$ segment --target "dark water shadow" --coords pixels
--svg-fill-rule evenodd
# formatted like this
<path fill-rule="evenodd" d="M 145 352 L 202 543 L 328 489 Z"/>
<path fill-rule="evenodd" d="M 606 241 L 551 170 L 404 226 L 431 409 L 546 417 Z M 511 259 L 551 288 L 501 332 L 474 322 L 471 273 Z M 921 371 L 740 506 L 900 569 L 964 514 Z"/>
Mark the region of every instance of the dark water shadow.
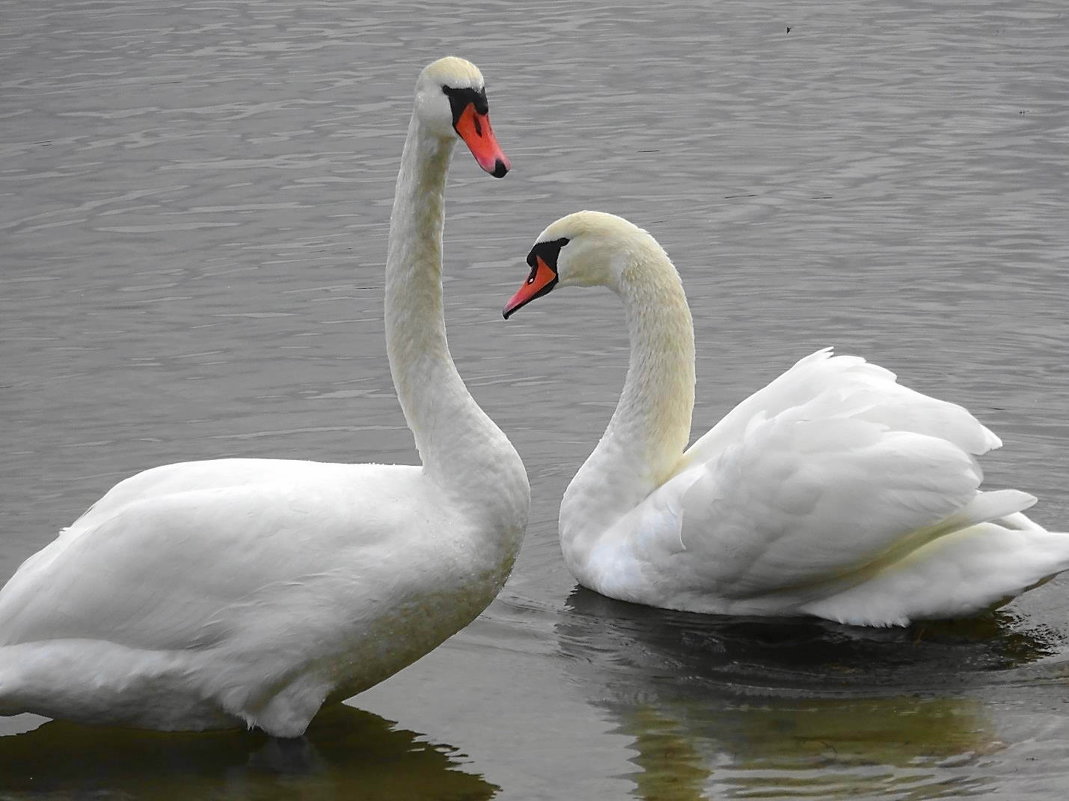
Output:
<path fill-rule="evenodd" d="M 723 617 L 672 612 L 623 603 L 577 587 L 557 625 L 558 647 L 576 684 L 592 704 L 608 712 L 618 725 L 617 731 L 633 738 L 636 796 L 658 800 L 745 796 L 768 797 L 803 795 L 825 798 L 932 797 L 941 793 L 983 793 L 988 786 L 974 768 L 1004 747 L 984 698 L 984 688 L 1006 674 L 1062 650 L 1064 644 L 1051 632 L 1028 628 L 1010 615 L 994 614 L 968 621 L 919 625 L 904 629 L 868 629 L 812 620 Z"/>
<path fill-rule="evenodd" d="M 500 788 L 465 770 L 453 747 L 425 742 L 417 733 L 394 728 L 392 723 L 371 713 L 343 705 L 331 705 L 317 716 L 302 739 L 278 740 L 257 732 L 167 733 L 83 726 L 59 721 L 50 722 L 31 732 L 0 738 L 0 799 L 83 798 L 189 799 L 325 799 L 471 801 L 492 798 Z"/>
<path fill-rule="evenodd" d="M 562 653 L 580 660 L 601 662 L 601 666 L 671 676 L 680 681 L 770 692 L 828 694 L 856 690 L 872 693 L 960 688 L 987 681 L 995 673 L 1015 670 L 1061 652 L 1066 647 L 1060 635 L 1041 626 L 1028 626 L 1008 613 L 995 613 L 964 621 L 919 623 L 906 628 L 870 628 L 842 625 L 815 619 L 742 618 L 675 612 L 616 601 L 579 587 L 571 594 L 557 632 Z"/>

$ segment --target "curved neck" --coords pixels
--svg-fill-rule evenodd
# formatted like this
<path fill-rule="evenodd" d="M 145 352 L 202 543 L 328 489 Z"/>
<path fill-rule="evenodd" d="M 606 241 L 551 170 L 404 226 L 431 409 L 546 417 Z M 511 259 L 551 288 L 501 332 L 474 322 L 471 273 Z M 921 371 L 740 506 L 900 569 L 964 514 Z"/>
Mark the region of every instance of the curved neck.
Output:
<path fill-rule="evenodd" d="M 445 182 L 454 141 L 432 135 L 424 129 L 414 114 L 403 150 L 391 217 L 385 292 L 385 327 L 388 359 L 399 401 L 426 470 L 444 483 L 464 480 L 468 462 L 481 462 L 500 454 L 502 442 L 511 450 L 503 434 L 475 403 L 454 366 L 446 339 L 441 274 Z"/>
<path fill-rule="evenodd" d="M 651 240 L 628 254 L 616 291 L 624 303 L 630 342 L 630 361 L 622 395 L 602 438 L 569 487 L 561 512 L 562 534 L 576 536 L 584 532 L 563 531 L 569 500 L 584 508 L 586 533 L 601 533 L 595 520 L 606 526 L 674 474 L 689 439 L 695 387 L 693 322 L 679 275 L 663 250 Z"/>

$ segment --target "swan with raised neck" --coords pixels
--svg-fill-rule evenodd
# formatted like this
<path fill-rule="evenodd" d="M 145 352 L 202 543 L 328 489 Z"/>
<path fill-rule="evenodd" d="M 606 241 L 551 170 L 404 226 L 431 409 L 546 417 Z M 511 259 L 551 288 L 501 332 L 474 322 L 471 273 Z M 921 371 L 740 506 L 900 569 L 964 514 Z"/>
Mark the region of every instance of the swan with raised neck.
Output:
<path fill-rule="evenodd" d="M 962 407 L 924 396 L 898 384 L 892 373 L 853 356 L 833 356 L 829 348 L 810 355 L 741 403 L 687 449 L 694 398 L 694 346 L 692 321 L 679 275 L 665 252 L 649 233 L 614 215 L 585 211 L 563 217 L 544 230 L 528 254 L 529 277 L 504 307 L 504 316 L 562 286 L 606 286 L 623 301 L 632 350 L 623 392 L 602 438 L 566 490 L 560 507 L 560 540 L 566 564 L 582 585 L 613 598 L 686 611 L 754 615 L 809 615 L 864 625 L 904 625 L 912 620 L 969 616 L 994 608 L 1069 567 L 1069 534 L 1044 530 L 1021 513 L 1036 499 L 1016 490 L 980 491 L 982 475 L 975 457 L 1002 443 Z"/>
<path fill-rule="evenodd" d="M 465 140 L 482 168 L 501 178 L 511 166 L 498 146 L 485 110 L 485 90 L 482 75 L 472 63 L 451 56 L 425 67 L 417 83 L 415 106 L 402 155 L 391 216 L 386 275 L 384 318 L 388 358 L 398 398 L 427 475 L 442 486 L 455 488 L 458 499 L 475 500 L 479 506 L 503 497 L 506 507 L 515 506 L 515 488 L 504 494 L 496 491 L 503 477 L 496 475 L 499 461 L 519 462 L 513 446 L 471 397 L 453 362 L 446 338 L 441 271 L 445 187 L 448 165 L 457 140 L 457 130 L 467 131 Z M 460 120 L 482 102 L 479 125 L 466 130 Z M 515 476 L 505 476 L 506 484 L 515 482 Z"/>
<path fill-rule="evenodd" d="M 277 459 L 229 459 L 173 464 L 147 470 L 119 483 L 51 543 L 26 561 L 0 592 L 0 715 L 30 712 L 79 721 L 171 730 L 248 726 L 285 738 L 300 735 L 324 702 L 336 702 L 368 688 L 415 661 L 473 620 L 501 590 L 519 550 L 529 514 L 529 485 L 515 449 L 469 395 L 449 356 L 442 307 L 441 256 L 446 171 L 456 138 L 463 139 L 484 171 L 501 178 L 509 166 L 490 128 L 483 78 L 472 63 L 446 57 L 421 72 L 398 179 L 389 236 L 385 309 L 388 359 L 403 411 L 414 435 L 424 465 L 339 464 Z"/>

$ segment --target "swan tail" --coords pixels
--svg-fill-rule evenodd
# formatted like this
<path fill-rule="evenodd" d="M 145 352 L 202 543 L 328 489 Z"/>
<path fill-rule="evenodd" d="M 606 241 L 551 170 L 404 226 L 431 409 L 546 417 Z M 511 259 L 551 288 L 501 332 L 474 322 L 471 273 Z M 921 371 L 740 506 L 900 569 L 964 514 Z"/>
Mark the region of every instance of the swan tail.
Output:
<path fill-rule="evenodd" d="M 1014 489 L 1005 489 L 977 493 L 962 509 L 950 516 L 933 528 L 929 540 L 983 523 L 1002 518 L 1024 511 L 1038 502 L 1036 496 Z"/>
<path fill-rule="evenodd" d="M 898 560 L 881 563 L 867 580 L 835 594 L 802 606 L 801 611 L 844 623 L 881 626 L 906 625 L 917 620 L 965 618 L 996 609 L 1022 593 L 1039 586 L 1069 568 L 1069 532 L 1048 532 L 1019 511 L 1035 502 L 1031 495 L 1013 490 L 981 493 L 972 503 L 940 525 L 935 537 Z"/>

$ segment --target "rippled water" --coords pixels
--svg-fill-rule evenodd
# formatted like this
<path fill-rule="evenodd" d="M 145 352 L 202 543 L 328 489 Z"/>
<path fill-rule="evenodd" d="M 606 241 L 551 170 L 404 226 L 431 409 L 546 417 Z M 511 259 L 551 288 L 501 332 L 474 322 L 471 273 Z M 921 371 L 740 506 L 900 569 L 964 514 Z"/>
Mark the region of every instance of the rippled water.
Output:
<path fill-rule="evenodd" d="M 811 10 L 786 2 L 560 4 L 553 2 L 414 3 L 8 0 L 0 10 L 0 421 L 0 580 L 121 477 L 157 463 L 229 455 L 413 462 L 415 452 L 392 393 L 381 334 L 382 273 L 388 212 L 416 72 L 450 51 L 475 60 L 487 75 L 495 128 L 516 169 L 495 183 L 459 152 L 449 181 L 446 307 L 453 354 L 477 398 L 517 443 L 533 482 L 532 526 L 506 591 L 474 625 L 398 676 L 317 719 L 304 742 L 284 745 L 255 734 L 147 735 L 53 723 L 0 739 L 0 797 L 361 798 L 1062 798 L 1069 775 L 1069 579 L 1060 578 L 983 620 L 877 632 L 821 623 L 709 619 L 633 607 L 575 589 L 556 548 L 555 513 L 562 490 L 606 422 L 621 385 L 627 352 L 620 310 L 608 293 L 556 293 L 504 324 L 498 310 L 526 274 L 523 258 L 537 233 L 554 218 L 583 206 L 621 213 L 651 230 L 677 261 L 694 310 L 699 351 L 696 432 L 799 357 L 828 343 L 890 367 L 909 385 L 968 406 L 1006 440 L 985 462 L 990 483 L 1040 495 L 1034 516 L 1049 527 L 1069 527 L 1069 378 L 1066 367 L 1069 242 L 1069 13 L 1062 2 L 826 2 Z M 32 729 L 41 719 L 0 721 L 0 733 Z"/>

